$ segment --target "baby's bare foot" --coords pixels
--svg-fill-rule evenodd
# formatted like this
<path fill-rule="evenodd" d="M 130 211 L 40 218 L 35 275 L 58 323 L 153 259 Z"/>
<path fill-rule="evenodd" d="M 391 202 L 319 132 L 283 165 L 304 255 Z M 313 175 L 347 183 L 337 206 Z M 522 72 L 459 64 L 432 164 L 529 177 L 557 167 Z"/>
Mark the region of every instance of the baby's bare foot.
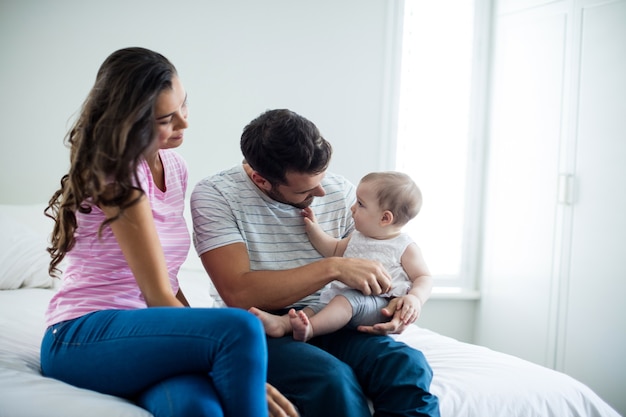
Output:
<path fill-rule="evenodd" d="M 266 334 L 271 337 L 281 337 L 288 333 L 289 329 L 285 327 L 289 325 L 289 321 L 285 319 L 280 316 L 274 315 L 261 310 L 255 307 L 251 307 L 248 311 L 258 317 L 261 321 L 264 327 Z"/>
<path fill-rule="evenodd" d="M 313 330 L 310 322 L 306 314 L 301 310 L 297 312 L 293 309 L 291 309 L 288 314 L 290 323 L 292 328 L 293 336 L 295 340 L 306 342 L 313 337 Z"/>

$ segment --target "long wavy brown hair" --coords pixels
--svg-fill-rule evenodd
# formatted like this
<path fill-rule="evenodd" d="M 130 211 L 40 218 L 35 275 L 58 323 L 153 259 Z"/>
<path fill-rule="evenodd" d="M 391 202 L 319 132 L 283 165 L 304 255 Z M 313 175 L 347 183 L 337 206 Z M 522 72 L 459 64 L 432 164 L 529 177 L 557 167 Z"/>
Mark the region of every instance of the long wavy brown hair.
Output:
<path fill-rule="evenodd" d="M 124 209 L 136 203 L 140 198 L 132 198 L 133 191 L 138 189 L 136 175 L 137 167 L 147 149 L 153 144 L 156 136 L 155 104 L 158 96 L 163 90 L 172 88 L 172 79 L 176 74 L 176 68 L 161 54 L 142 48 L 123 48 L 111 54 L 103 63 L 98 71 L 95 83 L 82 106 L 78 118 L 66 136 L 64 142 L 70 149 L 70 168 L 68 173 L 62 177 L 60 188 L 52 195 L 44 214 L 55 221 L 51 239 L 51 246 L 47 249 L 51 257 L 49 272 L 51 276 L 59 276 L 58 265 L 75 244 L 75 233 L 77 226 L 76 212 L 89 213 L 93 206 L 105 206 L 120 207 L 118 215 L 103 222 L 100 229 L 118 218 Z"/>

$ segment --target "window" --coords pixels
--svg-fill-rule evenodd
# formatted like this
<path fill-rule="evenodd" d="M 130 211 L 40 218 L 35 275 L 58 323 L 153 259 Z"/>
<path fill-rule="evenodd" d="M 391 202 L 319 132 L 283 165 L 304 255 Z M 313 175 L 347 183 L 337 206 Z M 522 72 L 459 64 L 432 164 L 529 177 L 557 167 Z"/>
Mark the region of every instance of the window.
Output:
<path fill-rule="evenodd" d="M 396 169 L 410 175 L 422 190 L 424 201 L 421 213 L 406 228 L 421 248 L 438 287 L 474 289 L 477 264 L 479 241 L 475 231 L 479 222 L 480 186 L 481 181 L 479 153 L 480 144 L 469 138 L 476 138 L 481 114 L 478 104 L 483 101 L 475 96 L 481 85 L 477 72 L 487 67 L 476 52 L 475 20 L 475 7 L 479 0 L 424 1 L 406 0 L 404 5 L 396 153 Z"/>

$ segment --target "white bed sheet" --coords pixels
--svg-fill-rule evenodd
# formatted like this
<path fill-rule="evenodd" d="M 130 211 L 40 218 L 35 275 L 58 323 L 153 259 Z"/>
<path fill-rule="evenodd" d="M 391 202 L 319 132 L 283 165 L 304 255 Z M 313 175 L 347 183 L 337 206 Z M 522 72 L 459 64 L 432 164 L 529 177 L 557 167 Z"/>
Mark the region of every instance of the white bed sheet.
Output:
<path fill-rule="evenodd" d="M 39 361 L 39 347 L 44 329 L 43 315 L 48 302 L 54 291 L 51 289 L 27 288 L 25 289 L 0 291 L 0 417 L 152 417 L 151 413 L 123 399 L 75 387 L 54 379 L 43 377 L 40 372 Z"/>
<path fill-rule="evenodd" d="M 433 368 L 434 376 L 431 391 L 440 398 L 441 417 L 620 417 L 617 413 L 586 386 L 566 375 L 493 350 L 459 341 L 413 325 L 411 328 L 396 338 L 421 350 Z M 149 417 L 150 413 L 124 400 L 77 388 L 52 379 L 42 377 L 39 372 L 39 345 L 43 329 L 43 313 L 53 289 L 20 289 L 0 292 L 0 417 L 47 417 L 52 416 L 75 417 L 127 417 Z M 208 279 L 202 271 L 188 271 L 181 272 L 181 285 L 193 306 L 210 306 Z"/>
<path fill-rule="evenodd" d="M 620 415 L 585 385 L 567 375 L 516 357 L 475 345 L 464 343 L 428 330 L 413 326 L 414 327 L 396 338 L 422 351 L 433 369 L 434 377 L 431 386 L 431 392 L 439 397 L 442 417 L 577 417 L 616 417 Z"/>

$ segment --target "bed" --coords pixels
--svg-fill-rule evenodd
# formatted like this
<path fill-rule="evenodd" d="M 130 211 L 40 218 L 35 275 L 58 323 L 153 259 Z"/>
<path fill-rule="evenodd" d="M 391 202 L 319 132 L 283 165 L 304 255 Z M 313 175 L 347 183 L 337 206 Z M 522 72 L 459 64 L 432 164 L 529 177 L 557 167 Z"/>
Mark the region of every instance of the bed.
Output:
<path fill-rule="evenodd" d="M 42 216 L 43 205 L 28 205 L 22 206 L 0 205 L 0 344 L 0 417 L 85 417 L 150 417 L 150 413 L 125 400 L 74 387 L 59 381 L 41 376 L 39 368 L 39 345 L 43 330 L 43 314 L 49 300 L 55 290 L 55 284 L 47 275 L 46 233 L 51 223 Z M 521 359 L 479 346 L 461 342 L 417 326 L 412 326 L 397 339 L 422 350 L 435 372 L 431 391 L 440 398 L 441 417 L 619 417 L 618 413 L 582 383 L 566 375 Z M 193 255 L 181 270 L 181 285 L 192 306 L 213 306 L 214 294 L 209 280 Z"/>

